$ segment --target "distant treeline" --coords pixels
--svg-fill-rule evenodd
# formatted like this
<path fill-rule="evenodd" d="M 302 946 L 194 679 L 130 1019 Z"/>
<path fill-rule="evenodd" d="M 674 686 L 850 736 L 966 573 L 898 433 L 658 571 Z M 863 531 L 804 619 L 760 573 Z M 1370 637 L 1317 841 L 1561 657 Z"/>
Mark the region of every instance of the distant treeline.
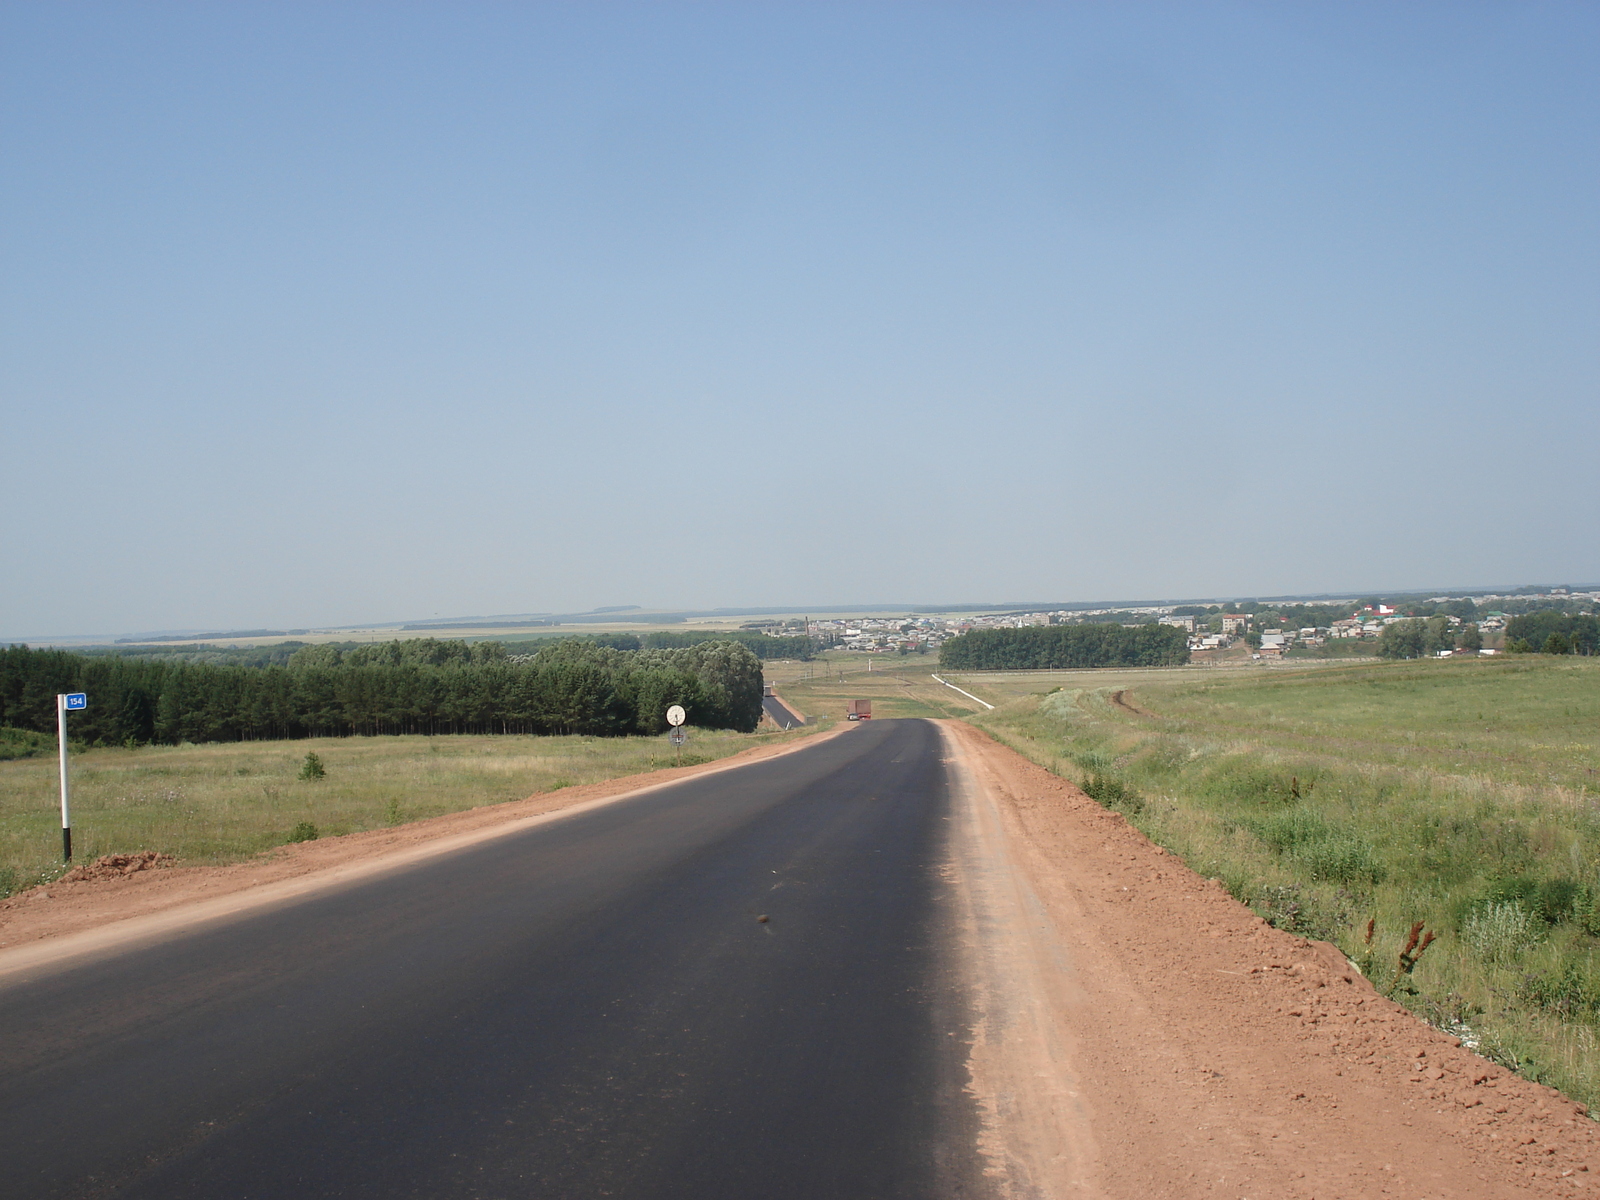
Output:
<path fill-rule="evenodd" d="M 626 651 L 684 648 L 709 641 L 732 641 L 744 645 L 758 658 L 764 660 L 787 659 L 810 660 L 822 647 L 816 639 L 803 635 L 773 637 L 759 632 L 735 631 L 709 633 L 656 631 L 643 634 L 620 633 L 595 635 L 592 640 L 596 644 Z"/>
<path fill-rule="evenodd" d="M 976 630 L 944 642 L 939 649 L 941 667 L 970 670 L 1070 669 L 1115 666 L 1175 666 L 1189 662 L 1186 632 L 1179 628 L 1152 623 L 1133 627 L 1104 624 L 1087 624 L 1072 626 L 1041 626 Z"/>
<path fill-rule="evenodd" d="M 545 636 L 532 639 L 466 643 L 474 645 L 499 644 L 510 656 L 534 654 L 560 641 L 572 640 L 626 651 L 687 648 L 710 641 L 727 640 L 746 645 L 758 659 L 811 659 L 828 643 L 801 635 L 777 637 L 746 631 L 691 632 L 660 632 L 641 634 L 569 635 L 559 638 Z M 287 664 L 291 657 L 309 643 L 295 639 L 264 646 L 231 646 L 201 643 L 163 645 L 133 644 L 84 648 L 77 652 L 93 657 L 112 656 L 258 667 Z M 330 644 L 347 653 L 366 644 L 348 641 Z"/>
<path fill-rule="evenodd" d="M 1373 596 L 1333 603 L 1301 604 L 1247 600 L 1226 607 L 1195 605 L 1177 607 L 1172 611 L 1174 616 L 1192 616 L 1201 619 L 1226 612 L 1252 615 L 1261 626 L 1281 622 L 1295 628 L 1328 626 L 1368 607 L 1376 611 L 1381 605 L 1412 617 L 1452 616 L 1467 621 L 1474 621 L 1495 611 L 1511 615 L 1537 612 L 1574 613 L 1589 611 L 1593 608 L 1592 601 L 1567 597 L 1506 597 L 1480 605 L 1465 596 L 1439 600 L 1418 596 Z"/>
<path fill-rule="evenodd" d="M 665 730 L 665 708 L 681 703 L 696 726 L 754 731 L 762 714 L 761 664 L 742 643 L 724 639 L 675 649 L 623 651 L 582 640 L 553 641 L 531 655 L 513 661 L 500 644 L 418 639 L 345 648 L 328 645 L 300 647 L 285 664 L 256 667 L 80 654 L 15 646 L 0 650 L 0 726 L 44 732 L 54 731 L 56 693 L 86 691 L 89 708 L 72 716 L 72 735 L 91 744 L 207 742 L 363 734 L 572 733 L 596 735 L 655 734 Z"/>
<path fill-rule="evenodd" d="M 1600 618 L 1593 616 L 1575 616 L 1548 610 L 1515 617 L 1507 622 L 1505 647 L 1510 652 L 1540 652 L 1544 653 L 1593 655 L 1600 651 Z"/>
<path fill-rule="evenodd" d="M 196 662 L 255 667 L 286 664 L 293 655 L 309 643 L 296 639 L 262 646 L 229 646 L 206 643 L 190 643 L 170 645 L 125 645 L 120 643 L 111 647 L 85 647 L 75 652 L 92 658 L 113 657 L 178 662 Z M 362 643 L 348 642 L 339 644 L 341 649 L 353 648 Z"/>
<path fill-rule="evenodd" d="M 1529 653 L 1593 655 L 1600 651 L 1600 618 L 1588 615 L 1571 615 L 1555 610 L 1541 610 L 1512 618 L 1507 622 L 1505 648 L 1509 653 Z M 1445 616 L 1394 621 L 1384 627 L 1378 640 L 1377 651 L 1380 657 L 1403 659 L 1427 657 L 1452 649 L 1476 651 L 1482 647 L 1481 632 L 1476 624 L 1466 623 L 1452 628 Z"/>

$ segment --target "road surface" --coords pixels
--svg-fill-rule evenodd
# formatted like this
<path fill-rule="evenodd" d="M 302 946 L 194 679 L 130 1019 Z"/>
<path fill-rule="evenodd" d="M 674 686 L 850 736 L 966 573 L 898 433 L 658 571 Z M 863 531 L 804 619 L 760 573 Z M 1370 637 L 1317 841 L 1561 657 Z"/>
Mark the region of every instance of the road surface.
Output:
<path fill-rule="evenodd" d="M 797 720 L 794 714 L 778 699 L 772 696 L 764 696 L 762 701 L 764 710 L 768 717 L 774 721 L 780 729 L 786 729 L 792 726 L 803 724 L 804 720 Z"/>
<path fill-rule="evenodd" d="M 946 874 L 953 791 L 933 724 L 882 720 L 778 759 L 715 773 L 132 952 L 40 971 L 0 988 L 0 1194 L 33 1197 L 462 1197 L 929 1198 L 986 1195 L 966 1063 L 971 1014 L 951 948 L 961 916 Z"/>

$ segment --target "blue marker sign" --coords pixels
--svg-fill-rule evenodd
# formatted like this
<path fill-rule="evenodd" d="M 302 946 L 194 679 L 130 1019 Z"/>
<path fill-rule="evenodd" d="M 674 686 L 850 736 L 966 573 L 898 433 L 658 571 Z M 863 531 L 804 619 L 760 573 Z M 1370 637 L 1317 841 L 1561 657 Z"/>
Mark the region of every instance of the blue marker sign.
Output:
<path fill-rule="evenodd" d="M 70 711 L 86 709 L 87 705 L 86 693 L 74 693 L 65 695 L 65 708 Z"/>

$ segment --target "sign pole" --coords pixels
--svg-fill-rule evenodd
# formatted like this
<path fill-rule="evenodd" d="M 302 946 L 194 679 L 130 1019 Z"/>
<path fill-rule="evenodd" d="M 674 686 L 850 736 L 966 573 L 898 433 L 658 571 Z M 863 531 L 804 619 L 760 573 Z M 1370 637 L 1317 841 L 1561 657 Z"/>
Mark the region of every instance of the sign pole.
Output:
<path fill-rule="evenodd" d="M 72 843 L 70 822 L 67 723 L 67 695 L 57 694 L 59 767 L 62 831 L 63 855 L 64 862 L 70 862 L 72 857 Z"/>
<path fill-rule="evenodd" d="M 63 851 L 64 861 L 70 862 L 72 858 L 72 844 L 69 799 L 67 712 L 86 709 L 87 704 L 86 695 L 82 693 L 57 694 L 59 766 Z"/>
<path fill-rule="evenodd" d="M 666 720 L 671 727 L 669 740 L 675 749 L 676 765 L 681 766 L 681 747 L 686 737 L 682 727 L 686 720 L 686 710 L 681 706 L 676 704 L 669 707 L 666 713 Z"/>

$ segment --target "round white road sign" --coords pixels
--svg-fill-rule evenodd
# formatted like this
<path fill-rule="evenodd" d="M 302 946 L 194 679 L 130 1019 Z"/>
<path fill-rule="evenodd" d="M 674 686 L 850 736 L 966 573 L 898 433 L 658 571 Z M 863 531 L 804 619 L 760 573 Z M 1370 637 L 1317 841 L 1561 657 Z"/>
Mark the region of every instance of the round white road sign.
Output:
<path fill-rule="evenodd" d="M 669 707 L 666 713 L 666 719 L 669 724 L 675 727 L 684 725 L 686 718 L 686 713 L 684 708 L 680 705 L 674 705 Z"/>

